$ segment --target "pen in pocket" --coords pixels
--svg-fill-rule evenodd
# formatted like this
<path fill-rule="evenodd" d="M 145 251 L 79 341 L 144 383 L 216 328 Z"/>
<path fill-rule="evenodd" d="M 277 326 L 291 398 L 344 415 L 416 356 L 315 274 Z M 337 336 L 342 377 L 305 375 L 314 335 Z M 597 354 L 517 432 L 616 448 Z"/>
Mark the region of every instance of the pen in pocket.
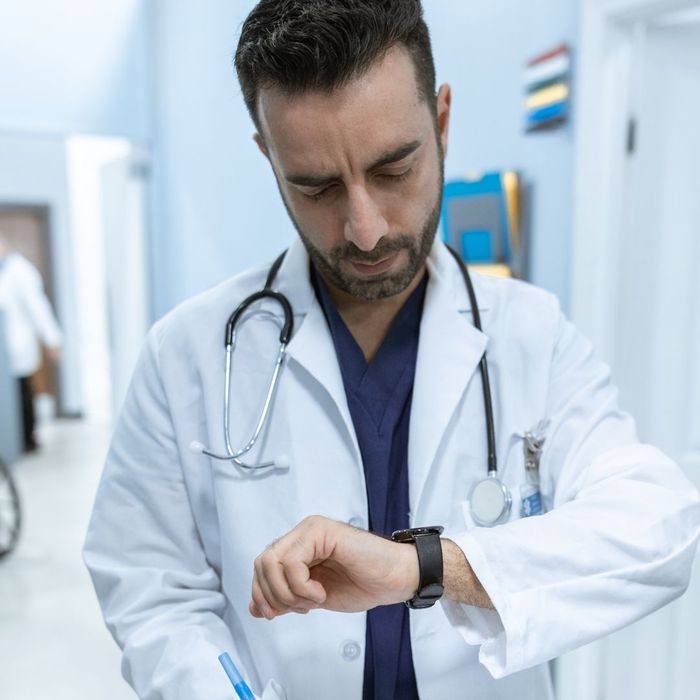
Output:
<path fill-rule="evenodd" d="M 253 693 L 242 677 L 228 653 L 224 652 L 218 658 L 233 686 L 240 700 L 255 700 Z"/>

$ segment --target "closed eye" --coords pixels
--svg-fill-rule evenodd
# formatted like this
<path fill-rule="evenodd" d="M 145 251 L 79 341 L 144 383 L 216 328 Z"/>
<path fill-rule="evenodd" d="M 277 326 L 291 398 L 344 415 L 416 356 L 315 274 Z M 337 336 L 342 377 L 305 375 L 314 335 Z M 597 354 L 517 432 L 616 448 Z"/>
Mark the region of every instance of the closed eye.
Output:
<path fill-rule="evenodd" d="M 331 185 L 319 191 L 311 193 L 302 192 L 302 195 L 307 199 L 314 201 L 320 201 L 333 191 L 334 191 L 337 185 Z"/>
<path fill-rule="evenodd" d="M 376 176 L 388 182 L 400 182 L 406 180 L 410 176 L 412 172 L 412 168 L 408 168 L 408 169 L 400 173 L 380 173 Z"/>
<path fill-rule="evenodd" d="M 402 182 L 408 179 L 413 172 L 413 168 L 409 168 L 399 173 L 378 173 L 374 176 L 381 181 L 391 184 Z M 325 198 L 334 192 L 339 185 L 332 184 L 316 192 L 301 192 L 306 199 L 317 202 Z"/>

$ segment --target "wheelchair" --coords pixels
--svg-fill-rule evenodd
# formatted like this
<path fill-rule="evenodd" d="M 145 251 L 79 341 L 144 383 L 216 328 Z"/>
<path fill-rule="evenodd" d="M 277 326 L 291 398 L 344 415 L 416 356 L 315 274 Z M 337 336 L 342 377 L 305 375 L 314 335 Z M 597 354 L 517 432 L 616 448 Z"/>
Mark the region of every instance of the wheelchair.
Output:
<path fill-rule="evenodd" d="M 22 516 L 19 494 L 8 465 L 7 466 L 0 457 L 0 559 L 10 553 L 15 547 L 19 538 Z"/>

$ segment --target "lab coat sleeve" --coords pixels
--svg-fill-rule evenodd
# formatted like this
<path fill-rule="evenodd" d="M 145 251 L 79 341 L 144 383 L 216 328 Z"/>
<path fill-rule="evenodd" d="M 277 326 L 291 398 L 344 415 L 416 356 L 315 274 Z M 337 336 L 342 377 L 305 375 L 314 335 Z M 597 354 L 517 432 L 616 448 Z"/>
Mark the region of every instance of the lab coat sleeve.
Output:
<path fill-rule="evenodd" d="M 593 358 L 591 346 L 564 318 L 560 319 L 553 352 L 547 416 L 551 420 L 541 464 L 542 491 L 552 510 L 543 515 L 519 519 L 495 528 L 475 528 L 454 537 L 494 604 L 495 610 L 484 610 L 445 600 L 442 605 L 450 621 L 468 643 L 479 646 L 479 660 L 496 679 L 543 662 L 636 621 L 679 596 L 687 587 L 700 526 L 700 513 L 697 491 L 670 459 L 653 447 L 638 443 L 633 420 L 618 408 L 616 390 L 610 385 L 608 368 Z"/>
<path fill-rule="evenodd" d="M 51 348 L 61 347 L 63 338 L 57 321 L 45 292 L 40 274 L 28 261 L 22 261 L 24 265 L 22 280 L 23 304 L 33 327 L 45 346 Z"/>
<path fill-rule="evenodd" d="M 218 575 L 206 559 L 188 500 L 166 397 L 159 374 L 156 332 L 151 331 L 137 366 L 110 449 L 96 499 L 83 552 L 108 628 L 123 651 L 122 674 L 143 700 L 230 700 L 232 689 L 217 660 L 221 651 L 229 651 L 237 664 L 241 663 L 231 634 L 222 617 L 226 604 Z"/>

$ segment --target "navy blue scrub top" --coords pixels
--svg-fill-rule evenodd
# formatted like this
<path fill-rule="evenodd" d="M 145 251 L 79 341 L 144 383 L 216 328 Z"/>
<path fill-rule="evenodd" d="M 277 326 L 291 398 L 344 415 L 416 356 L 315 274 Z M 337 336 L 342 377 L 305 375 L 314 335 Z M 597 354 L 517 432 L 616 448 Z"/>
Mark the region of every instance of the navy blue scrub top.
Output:
<path fill-rule="evenodd" d="M 367 491 L 370 531 L 389 537 L 393 530 L 409 528 L 408 463 L 408 442 L 410 413 L 419 336 L 419 329 L 427 283 L 427 275 L 410 295 L 397 315 L 385 339 L 369 365 L 363 353 L 339 314 L 323 281 L 312 267 L 312 281 L 330 329 L 343 380 L 347 400 L 363 461 Z M 363 691 L 363 700 L 386 700 L 390 698 L 405 700 L 419 700 L 411 652 L 408 608 L 402 603 L 368 610 Z"/>

